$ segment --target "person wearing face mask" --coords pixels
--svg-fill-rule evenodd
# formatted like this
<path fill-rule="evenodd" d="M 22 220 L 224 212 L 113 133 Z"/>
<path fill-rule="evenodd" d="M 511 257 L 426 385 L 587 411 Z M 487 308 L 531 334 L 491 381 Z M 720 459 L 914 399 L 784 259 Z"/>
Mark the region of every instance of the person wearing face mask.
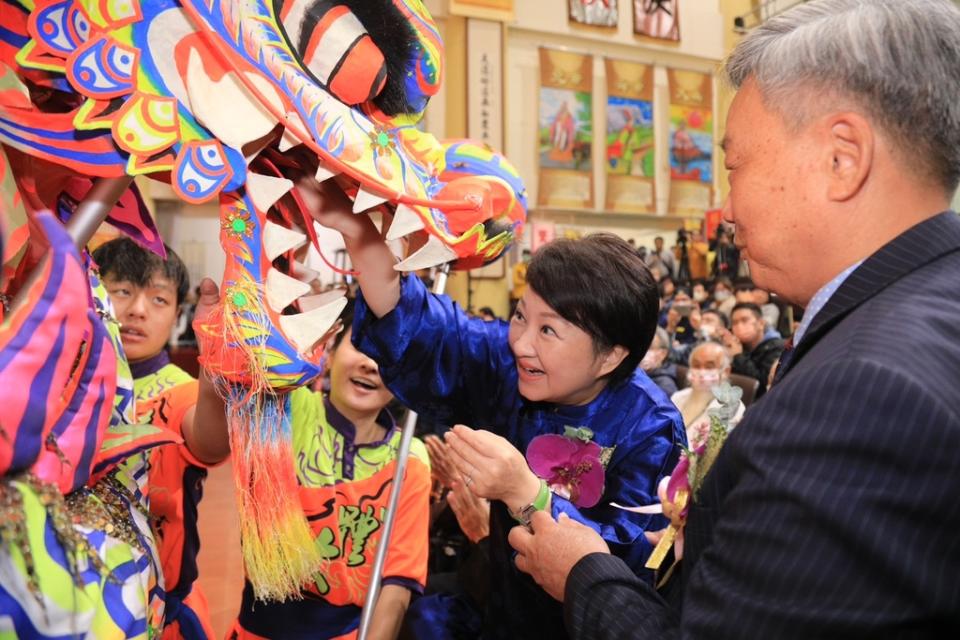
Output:
<path fill-rule="evenodd" d="M 714 309 L 708 309 L 700 312 L 700 321 L 698 329 L 698 336 L 700 340 L 719 339 L 723 334 L 725 330 L 729 329 L 729 320 L 721 311 Z"/>
<path fill-rule="evenodd" d="M 666 311 L 666 330 L 673 340 L 670 346 L 679 347 L 685 346 L 695 343 L 697 339 L 696 331 L 699 324 L 699 306 L 693 302 L 687 288 L 678 288 Z"/>
<path fill-rule="evenodd" d="M 663 328 L 658 327 L 651 344 L 640 363 L 641 368 L 653 382 L 669 395 L 676 393 L 678 389 L 676 379 L 677 374 L 676 365 L 667 359 L 670 352 L 670 341 L 669 334 Z"/>
<path fill-rule="evenodd" d="M 736 304 L 736 300 L 733 294 L 733 286 L 731 280 L 726 277 L 718 277 L 714 283 L 713 298 L 714 302 L 712 308 L 719 310 L 729 318 L 733 308 Z"/>
<path fill-rule="evenodd" d="M 695 302 L 702 306 L 708 303 L 709 297 L 709 293 L 704 282 L 700 281 L 697 281 L 691 284 L 691 296 Z"/>
<path fill-rule="evenodd" d="M 729 380 L 731 360 L 723 345 L 714 341 L 706 341 L 695 346 L 690 354 L 687 378 L 690 386 L 673 394 L 671 399 L 681 412 L 688 438 L 689 446 L 695 448 L 704 441 L 710 424 L 709 411 L 721 407 L 712 392 L 713 388 Z M 729 424 L 734 425 L 740 421 L 746 407 L 740 402 L 737 412 Z"/>

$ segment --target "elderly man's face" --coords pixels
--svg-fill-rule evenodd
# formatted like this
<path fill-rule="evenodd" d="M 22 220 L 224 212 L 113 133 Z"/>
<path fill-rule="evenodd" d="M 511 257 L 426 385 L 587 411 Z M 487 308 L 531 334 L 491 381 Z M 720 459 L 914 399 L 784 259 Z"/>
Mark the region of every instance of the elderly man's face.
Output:
<path fill-rule="evenodd" d="M 780 115 L 766 107 L 752 79 L 744 83 L 733 102 L 728 116 L 725 140 L 725 163 L 729 171 L 730 192 L 724 207 L 724 220 L 736 224 L 735 242 L 741 250 L 741 257 L 749 261 L 751 277 L 759 287 L 781 293 L 788 298 L 796 288 L 797 273 L 803 271 L 801 261 L 809 258 L 817 245 L 819 199 L 825 190 L 817 185 L 819 174 L 817 164 L 822 157 L 814 137 L 809 130 L 789 131 Z"/>
<path fill-rule="evenodd" d="M 707 343 L 695 350 L 691 356 L 690 363 L 690 368 L 697 369 L 715 370 L 720 372 L 720 380 L 726 380 L 729 376 L 730 368 L 725 365 L 726 361 L 723 346 L 718 344 Z"/>

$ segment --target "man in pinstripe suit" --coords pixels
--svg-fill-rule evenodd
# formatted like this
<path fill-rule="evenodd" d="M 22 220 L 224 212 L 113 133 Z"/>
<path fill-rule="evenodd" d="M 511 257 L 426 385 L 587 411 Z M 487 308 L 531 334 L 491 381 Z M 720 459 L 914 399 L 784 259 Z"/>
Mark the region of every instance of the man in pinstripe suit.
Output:
<path fill-rule="evenodd" d="M 907 638 L 960 637 L 960 302 L 960 217 L 946 209 L 960 179 L 960 9 L 949 0 L 825 0 L 803 3 L 763 24 L 742 41 L 727 62 L 726 75 L 739 91 L 730 110 L 724 146 L 731 188 L 725 211 L 757 284 L 807 308 L 792 351 L 784 355 L 776 384 L 733 431 L 700 490 L 688 516 L 677 603 L 670 604 L 607 552 L 592 531 L 568 520 L 557 523 L 538 512 L 531 533 L 518 529 L 511 534 L 519 566 L 565 604 L 567 628 L 574 638 Z"/>

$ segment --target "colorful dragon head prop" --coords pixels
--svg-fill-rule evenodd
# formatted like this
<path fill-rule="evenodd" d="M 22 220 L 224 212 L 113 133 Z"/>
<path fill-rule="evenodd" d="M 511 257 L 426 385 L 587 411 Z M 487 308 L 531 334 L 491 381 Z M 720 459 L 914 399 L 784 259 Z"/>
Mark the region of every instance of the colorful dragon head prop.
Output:
<path fill-rule="evenodd" d="M 442 77 L 442 45 L 435 26 L 419 0 L 150 0 L 24 0 L 6 3 L 0 26 L 0 141 L 25 153 L 65 166 L 82 176 L 146 175 L 166 182 L 189 204 L 221 199 L 228 261 L 226 283 L 261 291 L 254 299 L 244 291 L 234 299 L 256 302 L 246 319 L 236 318 L 235 327 L 268 320 L 269 354 L 252 365 L 277 389 L 297 386 L 318 373 L 319 355 L 313 349 L 329 328 L 315 320 L 335 318 L 334 307 L 294 321 L 301 305 L 289 296 L 306 290 L 281 276 L 296 279 L 296 264 L 262 251 L 268 221 L 288 230 L 313 230 L 302 215 L 284 216 L 279 203 L 294 185 L 284 175 L 282 156 L 294 147 L 317 157 L 317 180 L 335 179 L 354 198 L 356 212 L 379 208 L 394 216 L 393 234 L 427 233 L 427 245 L 397 267 L 409 270 L 451 261 L 461 268 L 473 268 L 496 259 L 522 229 L 526 205 L 524 188 L 514 168 L 498 153 L 468 142 L 441 143 L 415 127 Z M 238 370 L 237 382 L 252 382 Z M 252 338 L 256 350 L 263 338 Z M 299 365 L 302 376 L 290 374 Z"/>
<path fill-rule="evenodd" d="M 7 0 L 0 15 L 0 142 L 20 155 L 65 169 L 70 176 L 54 183 L 37 172 L 17 176 L 18 187 L 36 200 L 32 208 L 59 208 L 72 191 L 83 192 L 90 178 L 147 177 L 168 183 L 185 203 L 220 202 L 221 243 L 227 254 L 220 311 L 198 328 L 206 367 L 223 386 L 233 421 L 235 467 L 240 487 L 257 486 L 250 478 L 267 478 L 270 469 L 288 467 L 282 392 L 307 383 L 322 371 L 323 346 L 345 302 L 336 295 L 316 296 L 305 282 L 294 252 L 309 240 L 318 245 L 312 221 L 293 187 L 307 156 L 317 181 L 334 180 L 353 199 L 355 213 L 378 210 L 391 221 L 388 240 L 418 233 L 422 247 L 396 266 L 406 271 L 452 262 L 456 268 L 474 268 L 497 259 L 522 230 L 526 208 L 525 190 L 516 171 L 499 153 L 468 141 L 441 142 L 417 128 L 429 98 L 437 92 L 442 76 L 442 44 L 433 21 L 419 0 Z M 282 598 L 294 595 L 316 563 L 307 527 L 287 521 L 299 510 L 290 486 L 277 479 L 268 494 L 244 493 L 240 502 L 245 529 L 244 546 L 248 572 L 259 596 Z M 121 224 L 142 243 L 162 252 L 154 227 L 134 197 Z M 5 271 L 17 276 L 25 220 L 9 228 L 10 243 Z M 257 568 L 253 558 L 269 559 Z"/>

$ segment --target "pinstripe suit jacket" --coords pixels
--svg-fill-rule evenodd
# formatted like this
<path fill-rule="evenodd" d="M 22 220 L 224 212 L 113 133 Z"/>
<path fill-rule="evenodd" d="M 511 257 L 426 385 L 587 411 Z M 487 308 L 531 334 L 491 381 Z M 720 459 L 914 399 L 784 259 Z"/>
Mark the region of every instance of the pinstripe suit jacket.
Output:
<path fill-rule="evenodd" d="M 866 260 L 831 297 L 789 359 L 779 383 L 749 411 L 728 440 L 706 480 L 688 518 L 679 607 L 672 607 L 610 555 L 594 554 L 580 560 L 568 578 L 565 601 L 566 625 L 574 638 L 770 638 L 915 638 L 960 636 L 960 262 L 960 217 L 948 211 L 913 227 Z"/>

